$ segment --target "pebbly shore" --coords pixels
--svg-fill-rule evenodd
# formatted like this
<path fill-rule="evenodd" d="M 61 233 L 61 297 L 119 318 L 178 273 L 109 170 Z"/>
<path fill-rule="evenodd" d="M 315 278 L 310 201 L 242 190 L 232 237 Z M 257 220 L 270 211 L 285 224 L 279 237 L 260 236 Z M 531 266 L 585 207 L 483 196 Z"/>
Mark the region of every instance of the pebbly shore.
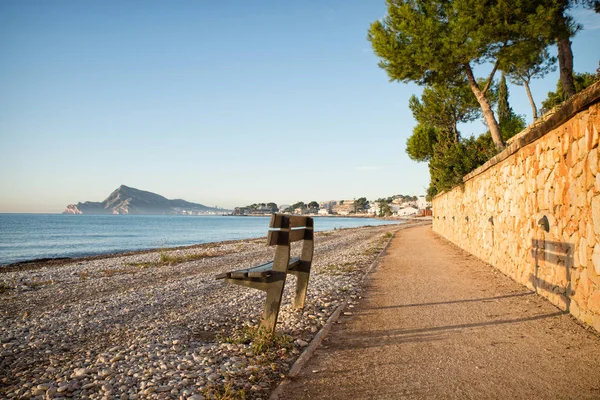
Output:
<path fill-rule="evenodd" d="M 336 308 L 345 301 L 351 309 L 361 297 L 361 281 L 366 271 L 381 252 L 393 232 L 410 224 L 338 230 L 316 233 L 315 254 L 305 309 L 299 312 L 290 308 L 295 277 L 289 275 L 277 329 L 279 339 L 276 346 L 266 349 L 258 348 L 252 340 L 239 340 L 240 333 L 258 325 L 264 304 L 264 293 L 214 280 L 215 274 L 260 264 L 271 260 L 273 249 L 265 246 L 265 238 L 208 244 L 173 250 L 165 249 L 130 255 L 104 257 L 20 270 L 7 270 L 0 274 L 0 398 L 179 399 L 230 398 L 265 399 Z"/>

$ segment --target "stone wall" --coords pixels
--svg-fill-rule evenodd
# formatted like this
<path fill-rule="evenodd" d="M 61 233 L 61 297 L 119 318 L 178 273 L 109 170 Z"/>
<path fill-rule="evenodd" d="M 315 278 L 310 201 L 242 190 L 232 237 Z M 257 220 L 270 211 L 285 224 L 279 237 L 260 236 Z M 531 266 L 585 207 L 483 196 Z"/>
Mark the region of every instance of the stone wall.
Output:
<path fill-rule="evenodd" d="M 517 136 L 504 152 L 464 178 L 464 185 L 437 196 L 433 201 L 434 218 L 433 227 L 434 231 L 545 297 L 560 308 L 569 312 L 582 321 L 600 331 L 600 176 L 599 172 L 600 82 L 574 98 L 548 119 Z"/>

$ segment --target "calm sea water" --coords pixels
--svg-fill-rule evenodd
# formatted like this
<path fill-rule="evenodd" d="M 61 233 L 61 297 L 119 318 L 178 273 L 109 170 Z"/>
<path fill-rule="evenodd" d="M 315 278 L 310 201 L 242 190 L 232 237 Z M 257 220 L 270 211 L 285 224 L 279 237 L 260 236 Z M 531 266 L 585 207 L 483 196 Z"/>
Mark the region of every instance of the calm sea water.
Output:
<path fill-rule="evenodd" d="M 197 216 L 85 215 L 37 214 L 0 214 L 0 265 L 39 258 L 76 257 L 136 250 L 189 245 L 212 242 L 252 238 L 265 236 L 269 225 L 269 217 Z M 315 231 L 322 231 L 360 226 L 389 224 L 394 222 L 360 218 L 331 218 L 315 217 Z"/>

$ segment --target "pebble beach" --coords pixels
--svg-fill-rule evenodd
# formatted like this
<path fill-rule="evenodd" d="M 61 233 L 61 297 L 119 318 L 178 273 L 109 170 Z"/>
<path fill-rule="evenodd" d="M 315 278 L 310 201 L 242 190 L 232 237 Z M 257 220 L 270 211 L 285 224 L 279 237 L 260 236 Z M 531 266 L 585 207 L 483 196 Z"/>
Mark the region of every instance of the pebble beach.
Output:
<path fill-rule="evenodd" d="M 296 279 L 289 275 L 277 327 L 278 342 L 270 347 L 257 346 L 258 339 L 244 340 L 241 334 L 258 326 L 264 305 L 264 292 L 228 284 L 213 278 L 219 273 L 260 264 L 271 260 L 273 248 L 266 246 L 264 238 L 206 244 L 177 249 L 162 249 L 130 255 L 98 257 L 44 265 L 0 270 L 0 397 L 10 399 L 86 398 L 91 399 L 213 399 L 226 398 L 267 399 L 271 391 L 286 375 L 293 363 L 338 306 L 345 303 L 348 314 L 361 297 L 361 281 L 395 231 L 411 225 L 405 224 L 337 230 L 316 233 L 315 252 L 305 310 L 291 309 L 292 292 Z"/>

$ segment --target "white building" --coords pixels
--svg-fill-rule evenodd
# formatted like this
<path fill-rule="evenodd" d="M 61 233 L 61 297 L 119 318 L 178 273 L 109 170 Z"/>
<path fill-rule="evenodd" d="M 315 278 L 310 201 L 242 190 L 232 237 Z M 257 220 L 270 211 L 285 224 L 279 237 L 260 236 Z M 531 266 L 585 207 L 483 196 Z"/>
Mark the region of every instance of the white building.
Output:
<path fill-rule="evenodd" d="M 419 196 L 417 202 L 417 208 L 420 210 L 424 210 L 432 207 L 432 203 L 427 201 L 425 196 Z"/>
<path fill-rule="evenodd" d="M 396 214 L 401 217 L 406 216 L 416 215 L 419 211 L 417 208 L 413 207 L 404 207 L 406 208 L 399 209 Z"/>

